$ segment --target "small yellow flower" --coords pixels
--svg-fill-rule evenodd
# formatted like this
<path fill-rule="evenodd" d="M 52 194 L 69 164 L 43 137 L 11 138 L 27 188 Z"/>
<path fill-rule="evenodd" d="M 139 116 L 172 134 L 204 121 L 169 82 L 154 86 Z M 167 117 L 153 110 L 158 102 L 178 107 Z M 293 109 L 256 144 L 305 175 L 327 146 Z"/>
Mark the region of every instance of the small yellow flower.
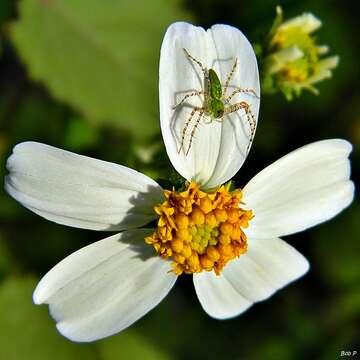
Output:
<path fill-rule="evenodd" d="M 281 7 L 276 7 L 277 15 L 269 35 L 269 40 L 267 47 L 266 56 L 264 60 L 263 83 L 263 91 L 270 93 L 281 91 L 289 101 L 294 95 L 299 96 L 304 88 L 318 95 L 318 91 L 313 85 L 332 76 L 331 70 L 335 68 L 338 64 L 339 60 L 338 56 L 321 57 L 329 51 L 328 45 L 318 46 L 312 33 L 321 26 L 321 21 L 310 13 L 306 13 L 286 21 L 283 21 L 283 15 Z"/>

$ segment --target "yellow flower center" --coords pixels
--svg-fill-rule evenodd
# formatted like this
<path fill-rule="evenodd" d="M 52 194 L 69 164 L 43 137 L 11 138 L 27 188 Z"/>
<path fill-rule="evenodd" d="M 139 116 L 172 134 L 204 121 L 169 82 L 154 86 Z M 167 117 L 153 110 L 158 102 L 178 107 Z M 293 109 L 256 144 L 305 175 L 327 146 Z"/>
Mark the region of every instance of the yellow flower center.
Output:
<path fill-rule="evenodd" d="M 179 193 L 175 191 L 164 190 L 165 201 L 153 209 L 159 215 L 158 226 L 152 235 L 145 238 L 145 242 L 152 245 L 161 257 L 165 259 L 172 258 L 173 272 L 178 275 L 185 273 L 189 274 L 198 273 L 204 270 L 209 271 L 214 270 L 218 276 L 227 262 L 247 252 L 247 239 L 242 229 L 248 227 L 248 223 L 253 216 L 251 210 L 245 210 L 240 207 L 241 203 L 242 193 L 239 189 L 231 192 L 224 186 L 219 187 L 216 191 L 209 193 L 200 190 L 195 182 L 191 182 L 185 191 Z"/>

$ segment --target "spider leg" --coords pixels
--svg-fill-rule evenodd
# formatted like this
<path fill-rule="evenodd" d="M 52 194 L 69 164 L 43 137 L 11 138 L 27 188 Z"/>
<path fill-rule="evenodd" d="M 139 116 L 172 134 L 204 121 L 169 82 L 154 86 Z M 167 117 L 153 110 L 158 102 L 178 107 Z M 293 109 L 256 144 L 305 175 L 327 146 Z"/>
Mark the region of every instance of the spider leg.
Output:
<path fill-rule="evenodd" d="M 189 152 L 191 147 L 194 136 L 195 133 L 202 117 L 204 113 L 204 109 L 200 108 L 199 110 L 198 108 L 199 114 L 195 124 L 192 129 L 190 137 L 189 144 L 188 148 L 186 152 L 186 154 L 187 156 Z"/>
<path fill-rule="evenodd" d="M 204 90 L 206 91 L 202 91 L 202 93 L 204 96 L 205 103 L 207 103 L 209 98 L 209 96 L 210 86 L 211 86 L 207 68 L 198 60 L 191 55 L 184 47 L 183 50 L 185 54 L 188 58 L 199 66 L 204 75 Z"/>
<path fill-rule="evenodd" d="M 225 103 L 229 103 L 229 102 L 236 94 L 241 93 L 250 93 L 254 95 L 255 97 L 259 99 L 259 97 L 256 93 L 254 89 L 250 88 L 236 88 L 238 89 L 234 90 L 230 96 L 224 100 Z"/>
<path fill-rule="evenodd" d="M 250 108 L 250 106 L 247 102 L 243 101 L 240 102 L 229 106 L 229 107 L 225 108 L 224 115 L 222 116 L 225 116 L 237 111 L 241 109 L 244 109 L 246 116 L 248 122 L 250 126 L 250 136 L 249 143 L 247 147 L 247 154 L 252 143 L 254 138 L 256 127 L 256 121 L 255 117 Z"/>
<path fill-rule="evenodd" d="M 185 101 L 187 99 L 194 96 L 205 95 L 205 92 L 203 91 L 196 91 L 189 93 L 182 98 L 182 100 L 175 105 L 174 105 L 173 109 L 174 109 L 179 106 L 183 104 Z"/>
<path fill-rule="evenodd" d="M 184 142 L 186 134 L 186 132 L 191 121 L 196 111 L 200 112 L 204 110 L 203 109 L 198 107 L 194 107 L 189 116 L 182 130 L 182 134 L 180 146 L 178 150 L 178 153 L 180 153 L 182 148 L 184 147 Z"/>
<path fill-rule="evenodd" d="M 192 60 L 194 62 L 200 67 L 206 77 L 207 71 L 207 70 L 200 61 L 195 58 L 184 48 L 183 49 L 183 50 L 188 58 Z"/>
<path fill-rule="evenodd" d="M 238 62 L 236 57 L 235 60 L 231 70 L 227 77 L 226 84 L 225 82 L 223 93 L 225 95 L 227 91 L 227 89 L 231 80 L 232 77 L 236 69 Z"/>

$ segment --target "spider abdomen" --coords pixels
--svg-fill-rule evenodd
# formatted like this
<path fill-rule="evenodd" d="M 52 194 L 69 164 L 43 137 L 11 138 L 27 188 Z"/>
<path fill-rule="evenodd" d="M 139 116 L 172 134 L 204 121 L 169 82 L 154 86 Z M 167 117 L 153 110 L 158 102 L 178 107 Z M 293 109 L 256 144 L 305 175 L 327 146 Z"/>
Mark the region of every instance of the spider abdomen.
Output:
<path fill-rule="evenodd" d="M 224 104 L 221 100 L 215 99 L 213 98 L 210 102 L 210 112 L 214 118 L 220 118 L 223 116 L 224 112 Z"/>
<path fill-rule="evenodd" d="M 221 83 L 216 73 L 213 69 L 210 69 L 208 73 L 210 85 L 210 92 L 211 98 L 219 100 L 222 98 L 222 88 Z"/>

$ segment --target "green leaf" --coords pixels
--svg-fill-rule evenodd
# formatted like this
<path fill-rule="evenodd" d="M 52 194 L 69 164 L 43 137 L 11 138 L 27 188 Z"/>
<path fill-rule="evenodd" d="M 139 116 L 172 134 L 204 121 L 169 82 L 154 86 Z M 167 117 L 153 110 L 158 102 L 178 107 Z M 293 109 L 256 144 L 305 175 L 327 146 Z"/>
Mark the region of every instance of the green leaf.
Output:
<path fill-rule="evenodd" d="M 360 279 L 359 264 L 359 260 L 360 244 L 359 240 L 360 226 L 359 220 L 360 214 L 360 206 L 354 204 L 353 206 L 337 217 L 337 219 L 329 223 L 324 224 L 314 231 L 315 237 L 313 243 L 315 254 L 315 259 L 318 259 L 318 264 L 319 270 L 326 281 L 337 288 L 351 288 L 359 284 Z"/>
<path fill-rule="evenodd" d="M 353 321 L 356 323 L 357 322 L 357 318 L 360 314 L 360 286 L 355 285 L 349 288 L 348 290 L 338 294 L 338 300 L 332 304 L 327 313 L 329 318 L 328 320 L 334 328 L 339 328 L 340 324 L 348 324 Z"/>
<path fill-rule="evenodd" d="M 0 231 L 0 280 L 1 280 L 3 276 L 7 274 L 10 270 L 10 268 L 13 272 L 14 270 L 17 265 L 15 260 L 12 256 L 8 248 L 2 233 Z"/>
<path fill-rule="evenodd" d="M 99 360 L 94 351 L 95 349 L 93 345 L 85 345 L 72 343 L 57 333 L 54 322 L 49 315 L 46 308 L 35 306 L 32 302 L 32 293 L 36 284 L 36 280 L 29 277 L 24 279 L 16 278 L 11 278 L 2 283 L 0 290 L 0 303 L 1 315 L 0 338 L 0 349 L 1 358 L 8 360 L 30 359 L 43 360 L 78 360 L 82 358 L 89 360 Z"/>
<path fill-rule="evenodd" d="M 119 354 L 121 354 L 120 358 L 129 359 L 154 360 L 168 360 L 172 359 L 159 349 L 159 344 L 149 342 L 148 340 L 133 330 L 130 329 L 123 332 L 118 335 L 108 339 L 106 339 L 98 343 L 100 353 L 103 359 L 108 360 L 119 360 Z"/>
<path fill-rule="evenodd" d="M 36 280 L 31 277 L 22 278 L 10 277 L 0 285 L 0 303 L 1 315 L 0 338 L 0 358 L 8 360 L 65 360 L 78 360 L 82 359 L 91 360 L 107 360 L 130 359 L 155 360 L 171 360 L 158 346 L 131 329 L 110 338 L 91 344 L 80 344 L 71 342 L 59 334 L 56 329 L 55 323 L 48 313 L 47 307 L 34 305 L 32 301 L 32 293 L 36 285 Z"/>
<path fill-rule="evenodd" d="M 184 18 L 184 14 L 179 8 L 177 0 L 127 1 L 110 0 L 103 2 L 95 0 L 77 0 L 64 2 L 59 0 L 22 0 L 19 5 L 20 20 L 14 23 L 10 32 L 10 36 L 21 57 L 27 65 L 30 76 L 44 83 L 57 98 L 68 103 L 85 114 L 90 120 L 98 124 L 106 122 L 131 131 L 140 137 L 152 134 L 159 130 L 158 109 L 158 63 L 160 47 L 163 35 L 168 25 L 177 19 Z"/>
<path fill-rule="evenodd" d="M 96 129 L 85 122 L 81 118 L 75 117 L 70 120 L 69 126 L 66 133 L 65 140 L 65 145 L 70 148 L 74 151 L 81 151 L 96 144 L 96 142 L 98 139 L 98 133 Z"/>
<path fill-rule="evenodd" d="M 11 14 L 11 12 L 13 5 L 12 0 L 3 0 L 1 1 L 0 2 L 0 25 L 2 25 L 2 23 L 6 21 L 7 17 Z"/>

